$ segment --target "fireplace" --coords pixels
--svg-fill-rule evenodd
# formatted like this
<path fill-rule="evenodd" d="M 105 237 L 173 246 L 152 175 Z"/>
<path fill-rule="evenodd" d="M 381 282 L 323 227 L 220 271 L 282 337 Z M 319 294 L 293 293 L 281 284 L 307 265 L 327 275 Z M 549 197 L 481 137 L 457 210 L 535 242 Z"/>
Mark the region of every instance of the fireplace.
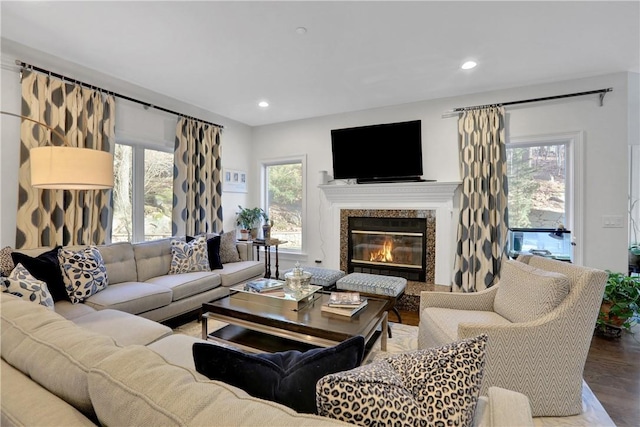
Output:
<path fill-rule="evenodd" d="M 435 210 L 357 209 L 341 209 L 340 214 L 340 269 L 349 273 L 355 272 L 403 277 L 410 283 L 434 284 L 435 268 Z"/>
<path fill-rule="evenodd" d="M 413 281 L 426 282 L 426 242 L 427 222 L 426 218 L 376 217 L 357 217 L 353 216 L 348 218 L 348 229 L 347 272 L 365 273 L 397 276 Z"/>

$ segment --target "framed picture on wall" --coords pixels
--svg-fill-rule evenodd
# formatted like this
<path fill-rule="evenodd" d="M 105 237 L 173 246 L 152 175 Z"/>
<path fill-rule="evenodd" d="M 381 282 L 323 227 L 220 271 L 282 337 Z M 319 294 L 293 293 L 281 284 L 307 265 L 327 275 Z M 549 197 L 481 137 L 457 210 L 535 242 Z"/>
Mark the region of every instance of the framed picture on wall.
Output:
<path fill-rule="evenodd" d="M 236 192 L 247 193 L 247 175 L 246 171 L 237 170 L 233 169 L 225 169 L 223 176 L 223 191 L 228 192 Z"/>

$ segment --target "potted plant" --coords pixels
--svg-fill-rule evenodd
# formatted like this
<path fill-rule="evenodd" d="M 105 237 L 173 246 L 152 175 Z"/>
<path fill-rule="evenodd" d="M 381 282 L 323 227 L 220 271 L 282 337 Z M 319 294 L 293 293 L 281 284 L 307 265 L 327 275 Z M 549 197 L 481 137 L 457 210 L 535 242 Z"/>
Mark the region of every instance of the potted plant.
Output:
<path fill-rule="evenodd" d="M 634 277 L 618 272 L 612 272 L 607 270 L 609 276 L 606 284 L 600 311 L 596 322 L 599 329 L 604 331 L 611 326 L 629 331 L 636 322 L 634 317 L 638 311 L 638 305 L 640 302 L 640 277 Z"/>
<path fill-rule="evenodd" d="M 235 213 L 237 214 L 236 223 L 237 226 L 241 227 L 241 233 L 244 239 L 249 232 L 252 238 L 257 237 L 257 227 L 259 223 L 262 218 L 266 217 L 266 213 L 262 209 L 257 207 L 251 208 L 244 208 L 238 204 L 239 211 Z M 245 238 L 248 240 L 248 237 Z"/>

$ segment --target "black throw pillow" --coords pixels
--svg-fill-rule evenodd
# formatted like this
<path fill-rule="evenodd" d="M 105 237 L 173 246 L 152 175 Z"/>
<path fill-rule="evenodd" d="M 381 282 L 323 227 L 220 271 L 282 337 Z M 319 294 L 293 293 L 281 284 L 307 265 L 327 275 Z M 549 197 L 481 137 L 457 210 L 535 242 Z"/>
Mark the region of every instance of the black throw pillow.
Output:
<path fill-rule="evenodd" d="M 300 413 L 317 413 L 316 402 L 316 384 L 321 377 L 338 372 L 352 369 L 360 365 L 364 352 L 364 339 L 361 335 L 347 339 L 333 347 L 313 349 L 303 352 L 293 350 L 270 354 L 250 354 L 229 348 L 212 344 L 194 343 L 192 348 L 196 370 L 212 380 L 219 380 L 242 389 L 252 396 L 277 402 L 289 407 Z"/>
<path fill-rule="evenodd" d="M 32 275 L 37 279 L 45 282 L 54 301 L 70 301 L 69 297 L 67 293 L 59 265 L 58 252 L 62 246 L 58 246 L 48 251 L 43 253 L 34 258 L 25 254 L 17 252 L 12 252 L 11 256 L 15 264 L 21 263 L 29 272 Z"/>
<path fill-rule="evenodd" d="M 219 235 L 207 239 L 207 244 L 208 258 L 211 270 L 222 269 L 223 267 L 220 256 L 220 246 L 221 238 Z M 190 242 L 196 238 L 187 235 L 185 241 Z"/>

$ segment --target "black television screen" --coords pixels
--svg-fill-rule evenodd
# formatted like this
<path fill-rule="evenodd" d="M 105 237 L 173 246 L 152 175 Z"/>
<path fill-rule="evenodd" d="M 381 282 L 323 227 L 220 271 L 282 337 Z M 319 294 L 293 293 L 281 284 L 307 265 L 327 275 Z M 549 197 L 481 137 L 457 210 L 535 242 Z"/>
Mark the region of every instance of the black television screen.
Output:
<path fill-rule="evenodd" d="M 407 181 L 420 181 L 423 173 L 421 130 L 421 120 L 331 130 L 331 135 L 334 179 L 356 179 L 359 183 L 372 182 Z"/>

